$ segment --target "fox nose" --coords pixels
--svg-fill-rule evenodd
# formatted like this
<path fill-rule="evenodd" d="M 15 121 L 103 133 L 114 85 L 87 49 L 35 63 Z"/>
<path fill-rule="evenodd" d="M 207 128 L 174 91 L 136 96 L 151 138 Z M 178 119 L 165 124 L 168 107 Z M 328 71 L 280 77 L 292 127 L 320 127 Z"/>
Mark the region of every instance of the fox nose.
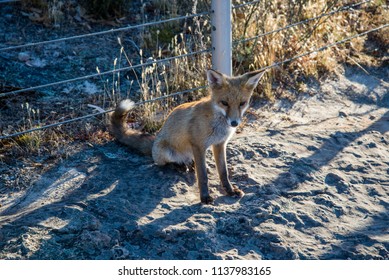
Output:
<path fill-rule="evenodd" d="M 237 127 L 238 126 L 238 122 L 236 120 L 232 120 L 234 121 L 231 121 L 231 126 L 233 127 Z"/>

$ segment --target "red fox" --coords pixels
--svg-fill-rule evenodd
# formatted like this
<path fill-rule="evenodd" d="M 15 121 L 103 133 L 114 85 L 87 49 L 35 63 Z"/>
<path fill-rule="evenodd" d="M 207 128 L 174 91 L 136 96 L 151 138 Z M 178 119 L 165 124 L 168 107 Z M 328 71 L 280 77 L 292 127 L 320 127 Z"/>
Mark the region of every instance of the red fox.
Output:
<path fill-rule="evenodd" d="M 229 140 L 242 120 L 243 115 L 249 106 L 251 94 L 265 72 L 259 71 L 249 72 L 241 76 L 231 77 L 214 70 L 207 70 L 207 78 L 210 88 L 210 95 L 198 101 L 183 104 L 176 107 L 168 116 L 162 128 L 156 136 L 145 134 L 139 131 L 128 128 L 126 121 L 127 114 L 135 104 L 129 100 L 122 101 L 112 114 L 110 118 L 110 131 L 116 138 L 120 142 L 147 155 L 151 155 L 156 165 L 164 165 L 168 163 L 189 164 L 194 160 L 197 183 L 199 188 L 201 202 L 206 204 L 213 203 L 213 198 L 209 195 L 206 162 L 206 151 L 211 145 L 221 183 L 228 195 L 241 197 L 244 195 L 243 191 L 232 185 L 229 180 L 226 159 L 226 145 Z"/>

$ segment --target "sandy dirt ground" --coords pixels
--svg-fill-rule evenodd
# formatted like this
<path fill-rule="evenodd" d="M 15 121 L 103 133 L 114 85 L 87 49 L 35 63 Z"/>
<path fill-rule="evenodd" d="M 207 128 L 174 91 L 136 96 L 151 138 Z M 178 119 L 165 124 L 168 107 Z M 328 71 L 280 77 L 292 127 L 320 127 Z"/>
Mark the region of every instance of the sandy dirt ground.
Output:
<path fill-rule="evenodd" d="M 389 259 L 389 66 L 367 69 L 369 75 L 359 68 L 349 67 L 339 76 L 312 87 L 313 96 L 302 96 L 295 102 L 279 101 L 272 105 L 254 104 L 247 114 L 247 122 L 240 132 L 233 137 L 228 146 L 228 159 L 231 181 L 247 194 L 241 199 L 226 196 L 219 184 L 211 152 L 207 155 L 211 192 L 216 199 L 214 205 L 200 205 L 193 172 L 180 171 L 170 167 L 161 168 L 154 165 L 151 159 L 133 153 L 116 142 L 89 147 L 60 162 L 36 178 L 30 187 L 2 194 L 0 198 L 0 259 Z"/>

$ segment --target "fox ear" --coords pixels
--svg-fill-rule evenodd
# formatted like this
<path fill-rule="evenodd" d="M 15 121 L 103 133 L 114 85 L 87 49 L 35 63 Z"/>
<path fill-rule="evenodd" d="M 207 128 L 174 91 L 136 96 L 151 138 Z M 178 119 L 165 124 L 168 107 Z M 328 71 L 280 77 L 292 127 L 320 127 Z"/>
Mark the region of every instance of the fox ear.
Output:
<path fill-rule="evenodd" d="M 258 83 L 261 79 L 266 71 L 252 71 L 254 72 L 249 72 L 243 75 L 244 76 L 245 76 L 247 80 L 245 85 L 248 87 L 252 88 L 254 89 L 258 84 Z"/>
<path fill-rule="evenodd" d="M 219 87 L 223 85 L 224 79 L 223 74 L 217 71 L 211 69 L 207 71 L 207 78 L 208 82 L 211 87 Z"/>

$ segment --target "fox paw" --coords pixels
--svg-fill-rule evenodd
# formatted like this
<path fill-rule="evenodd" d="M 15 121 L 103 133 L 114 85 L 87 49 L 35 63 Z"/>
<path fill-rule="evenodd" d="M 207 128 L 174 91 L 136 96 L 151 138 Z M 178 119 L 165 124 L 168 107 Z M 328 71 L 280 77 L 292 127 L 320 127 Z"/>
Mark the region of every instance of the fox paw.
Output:
<path fill-rule="evenodd" d="M 238 188 L 237 187 L 233 187 L 229 192 L 228 190 L 228 195 L 231 196 L 238 197 L 242 197 L 244 196 L 244 192 Z"/>
<path fill-rule="evenodd" d="M 211 196 L 205 196 L 201 197 L 201 203 L 206 204 L 211 204 L 215 201 L 214 200 Z"/>

